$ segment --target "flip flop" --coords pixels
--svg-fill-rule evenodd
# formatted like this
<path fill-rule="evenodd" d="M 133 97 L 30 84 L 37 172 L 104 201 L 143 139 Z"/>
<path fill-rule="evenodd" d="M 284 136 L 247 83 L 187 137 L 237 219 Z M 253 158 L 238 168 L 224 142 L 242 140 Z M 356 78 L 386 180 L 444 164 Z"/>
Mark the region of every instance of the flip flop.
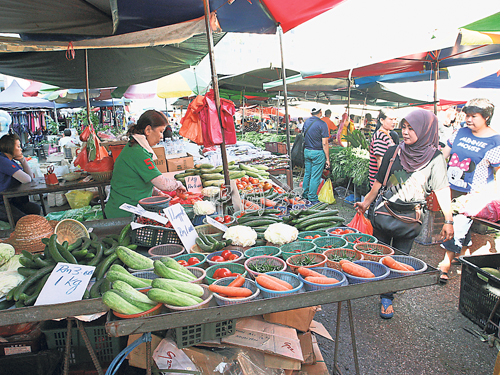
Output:
<path fill-rule="evenodd" d="M 390 319 L 394 316 L 394 311 L 392 305 L 392 300 L 391 300 L 387 298 L 381 298 L 381 304 L 380 317 L 384 319 Z"/>
<path fill-rule="evenodd" d="M 455 258 L 451 261 L 451 265 L 461 265 L 462 263 L 456 258 Z"/>
<path fill-rule="evenodd" d="M 441 271 L 441 274 L 439 280 L 440 284 L 444 284 L 443 285 L 447 283 L 449 279 L 449 277 L 448 272 L 445 272 Z M 442 277 L 445 276 L 446 276 L 446 278 Z"/>

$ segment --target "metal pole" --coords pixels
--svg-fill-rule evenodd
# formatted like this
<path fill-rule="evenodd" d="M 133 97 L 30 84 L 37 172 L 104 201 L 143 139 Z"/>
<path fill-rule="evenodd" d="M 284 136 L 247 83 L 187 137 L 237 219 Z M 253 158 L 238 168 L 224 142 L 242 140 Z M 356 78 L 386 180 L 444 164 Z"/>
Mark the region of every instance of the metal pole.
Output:
<path fill-rule="evenodd" d="M 287 92 L 286 73 L 285 69 L 283 48 L 282 35 L 283 34 L 281 26 L 278 27 L 279 32 L 279 36 L 281 57 L 281 64 L 282 76 L 284 95 L 285 114 L 286 134 L 286 139 L 287 151 L 289 159 L 289 167 L 293 177 L 292 162 L 291 158 L 291 154 L 290 135 L 288 109 Z M 293 178 L 292 179 L 290 188 L 293 189 Z"/>
<path fill-rule="evenodd" d="M 222 126 L 222 122 L 220 102 L 219 88 L 218 83 L 218 79 L 215 67 L 215 63 L 213 39 L 212 31 L 210 25 L 210 8 L 208 0 L 203 0 L 204 5 L 205 17 L 205 23 L 207 35 L 208 49 L 208 54 L 209 54 L 213 85 L 214 95 L 218 118 L 221 129 L 222 135 L 222 144 L 220 145 L 225 183 L 226 186 L 230 187 L 230 182 L 228 166 L 228 162 L 225 144 L 225 139 L 224 130 Z"/>
<path fill-rule="evenodd" d="M 89 85 L 89 78 L 88 57 L 88 51 L 89 50 L 85 49 L 84 59 L 85 63 L 85 72 L 86 88 L 85 95 L 87 114 L 87 118 L 88 124 L 90 127 L 91 122 L 90 121 L 90 106 Z"/>
<path fill-rule="evenodd" d="M 437 85 L 439 66 L 439 60 L 436 60 L 435 64 L 433 64 L 434 72 L 434 114 L 437 115 L 437 103 L 438 99 L 437 92 Z"/>

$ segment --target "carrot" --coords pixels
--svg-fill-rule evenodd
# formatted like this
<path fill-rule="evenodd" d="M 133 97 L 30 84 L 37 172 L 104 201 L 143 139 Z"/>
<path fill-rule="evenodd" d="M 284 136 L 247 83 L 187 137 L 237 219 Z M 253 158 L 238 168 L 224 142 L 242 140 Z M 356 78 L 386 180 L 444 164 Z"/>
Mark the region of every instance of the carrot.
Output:
<path fill-rule="evenodd" d="M 261 198 L 260 201 L 261 204 L 266 206 L 267 207 L 272 207 L 276 206 L 277 203 L 273 201 L 266 198 Z"/>
<path fill-rule="evenodd" d="M 322 275 L 324 277 L 319 277 L 307 276 L 306 275 L 305 280 L 312 283 L 321 284 L 334 284 L 339 282 L 337 279 L 333 278 L 326 277 Z"/>
<path fill-rule="evenodd" d="M 235 280 L 234 280 L 227 286 L 230 287 L 239 287 L 243 286 L 244 282 L 245 282 L 245 278 L 240 274 L 239 273 Z"/>
<path fill-rule="evenodd" d="M 262 208 L 258 205 L 254 203 L 244 199 L 241 199 L 242 203 L 244 204 L 246 209 L 253 209 L 257 210 Z"/>
<path fill-rule="evenodd" d="M 212 284 L 209 286 L 209 290 L 215 293 L 222 294 L 223 294 L 229 297 L 248 297 L 252 295 L 253 294 L 251 290 L 247 288 L 239 287 L 229 287 Z"/>
<path fill-rule="evenodd" d="M 285 287 L 290 290 L 293 289 L 292 285 L 285 281 L 273 276 L 267 274 L 263 274 L 264 277 L 274 281 L 275 282 Z"/>
<path fill-rule="evenodd" d="M 262 275 L 257 276 L 255 280 L 261 286 L 267 289 L 273 290 L 276 291 L 288 291 L 289 289 L 271 279 L 267 278 L 262 274 Z"/>
<path fill-rule="evenodd" d="M 299 267 L 298 270 L 299 274 L 305 277 L 321 277 L 326 278 L 326 276 L 315 271 L 309 268 L 303 267 Z"/>
<path fill-rule="evenodd" d="M 382 263 L 388 267 L 395 270 L 404 271 L 415 271 L 415 269 L 411 266 L 400 262 L 395 260 L 395 259 L 390 256 L 385 256 L 387 257 L 382 258 Z"/>
<path fill-rule="evenodd" d="M 339 262 L 341 265 L 343 271 L 353 276 L 365 278 L 372 278 L 376 276 L 367 268 L 354 263 L 344 259 Z"/>

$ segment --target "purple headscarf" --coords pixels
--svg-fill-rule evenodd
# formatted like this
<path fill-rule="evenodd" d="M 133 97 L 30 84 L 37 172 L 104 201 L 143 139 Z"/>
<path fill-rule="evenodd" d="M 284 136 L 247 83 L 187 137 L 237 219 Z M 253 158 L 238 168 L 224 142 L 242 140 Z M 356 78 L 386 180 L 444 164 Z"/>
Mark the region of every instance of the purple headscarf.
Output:
<path fill-rule="evenodd" d="M 419 139 L 413 145 L 407 145 L 403 142 L 400 143 L 400 147 L 401 151 L 400 156 L 401 164 L 406 171 L 411 173 L 427 165 L 433 157 L 438 146 L 438 119 L 432 112 L 422 109 L 416 109 L 403 118 L 410 124 Z"/>

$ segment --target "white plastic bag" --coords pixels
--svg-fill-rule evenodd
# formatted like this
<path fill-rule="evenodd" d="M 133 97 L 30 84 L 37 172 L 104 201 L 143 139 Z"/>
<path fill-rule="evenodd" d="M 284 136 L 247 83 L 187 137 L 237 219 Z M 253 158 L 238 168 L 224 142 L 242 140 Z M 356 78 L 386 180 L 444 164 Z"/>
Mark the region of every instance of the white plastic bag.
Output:
<path fill-rule="evenodd" d="M 194 364 L 186 354 L 182 350 L 178 348 L 176 344 L 172 339 L 168 338 L 164 338 L 160 343 L 155 350 L 153 354 L 153 359 L 155 360 L 156 364 L 160 370 L 167 370 L 174 369 L 181 370 L 198 371 L 197 367 Z M 182 375 L 184 374 L 178 373 L 169 373 L 169 375 Z"/>

